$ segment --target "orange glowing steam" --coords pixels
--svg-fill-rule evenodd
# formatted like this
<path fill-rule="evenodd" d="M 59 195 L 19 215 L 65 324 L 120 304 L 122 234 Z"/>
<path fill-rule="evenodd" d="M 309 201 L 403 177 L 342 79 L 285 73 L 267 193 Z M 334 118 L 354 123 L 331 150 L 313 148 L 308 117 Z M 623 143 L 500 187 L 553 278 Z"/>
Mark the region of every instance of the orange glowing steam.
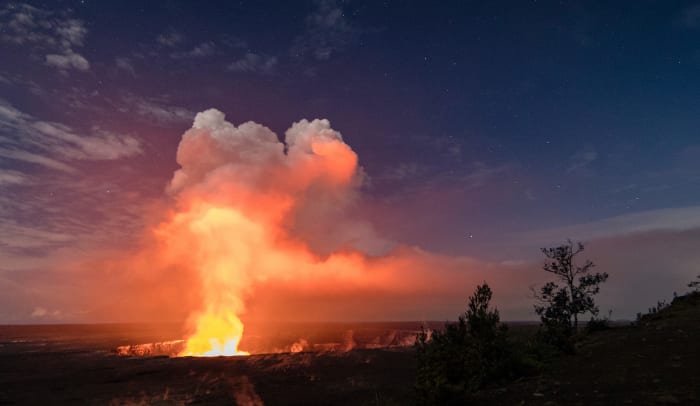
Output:
<path fill-rule="evenodd" d="M 191 266 L 198 271 L 201 282 L 204 310 L 193 314 L 190 321 L 195 327 L 195 332 L 187 341 L 183 355 L 197 356 L 242 355 L 248 354 L 237 349 L 243 333 L 243 325 L 237 315 L 244 310 L 243 295 L 251 282 L 249 273 L 255 253 L 254 247 L 262 246 L 262 230 L 260 226 L 246 219 L 234 209 L 222 209 L 204 206 L 197 206 L 191 211 L 177 214 L 170 223 L 162 226 L 157 233 L 166 240 L 166 246 L 178 251 L 170 254 L 182 257 L 181 262 L 190 262 Z"/>
<path fill-rule="evenodd" d="M 504 266 L 480 263 L 466 257 L 450 257 L 427 252 L 415 247 L 397 245 L 378 237 L 370 223 L 361 220 L 361 210 L 355 211 L 364 175 L 356 154 L 326 120 L 298 121 L 285 134 L 284 143 L 265 126 L 249 122 L 236 126 L 225 120 L 223 113 L 212 109 L 197 114 L 192 128 L 184 133 L 176 154 L 179 166 L 167 187 L 172 200 L 154 210 L 155 231 L 147 234 L 139 251 L 125 255 L 120 252 L 105 261 L 97 261 L 81 272 L 97 280 L 86 301 L 99 314 L 122 321 L 141 320 L 186 320 L 184 356 L 245 355 L 244 321 L 357 321 L 441 319 L 451 314 L 442 311 L 463 306 L 464 292 L 470 291 L 476 281 L 488 280 L 502 293 L 506 287 L 527 285 L 526 273 L 503 272 Z M 97 278 L 92 269 L 102 269 Z"/>
<path fill-rule="evenodd" d="M 178 149 L 178 162 L 182 166 L 175 174 L 169 188 L 177 197 L 178 208 L 171 220 L 160 225 L 156 231 L 168 261 L 197 271 L 202 302 L 199 309 L 192 309 L 189 319 L 193 333 L 188 338 L 182 355 L 195 356 L 240 355 L 248 354 L 238 349 L 243 333 L 243 324 L 238 317 L 246 311 L 246 299 L 258 284 L 271 280 L 293 280 L 303 284 L 303 279 L 321 277 L 330 270 L 309 249 L 306 241 L 293 235 L 296 228 L 304 228 L 305 219 L 312 218 L 313 222 L 328 221 L 349 199 L 361 180 L 356 155 L 326 120 L 300 121 L 286 132 L 286 148 L 268 128 L 252 123 L 246 123 L 236 127 L 224 120 L 224 115 L 214 109 L 197 115 L 192 129 L 185 133 Z M 348 271 L 341 279 L 354 279 L 358 273 L 347 266 Z"/>

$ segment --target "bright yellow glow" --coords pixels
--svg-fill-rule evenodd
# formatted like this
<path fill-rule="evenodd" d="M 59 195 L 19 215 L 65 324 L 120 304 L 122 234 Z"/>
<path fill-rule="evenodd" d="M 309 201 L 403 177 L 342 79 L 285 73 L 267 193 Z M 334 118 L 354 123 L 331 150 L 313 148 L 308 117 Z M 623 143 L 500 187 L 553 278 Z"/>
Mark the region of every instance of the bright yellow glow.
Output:
<path fill-rule="evenodd" d="M 221 314 L 211 313 L 204 313 L 198 318 L 197 325 L 197 330 L 195 334 L 187 339 L 185 350 L 179 355 L 183 356 L 228 356 L 249 355 L 248 352 L 238 350 L 238 346 L 243 334 L 243 324 L 235 314 L 229 312 L 225 312 Z"/>
<path fill-rule="evenodd" d="M 171 248 L 176 251 L 173 255 L 180 256 L 198 270 L 202 288 L 203 309 L 193 315 L 190 320 L 194 328 L 194 333 L 186 339 L 186 347 L 181 356 L 212 356 L 249 355 L 238 349 L 243 333 L 243 324 L 238 316 L 245 310 L 244 297 L 252 277 L 250 270 L 254 263 L 258 247 L 265 248 L 263 231 L 260 225 L 249 220 L 234 208 L 218 208 L 207 205 L 197 205 L 186 212 L 179 213 L 174 219 L 159 230 L 159 234 L 165 238 Z"/>

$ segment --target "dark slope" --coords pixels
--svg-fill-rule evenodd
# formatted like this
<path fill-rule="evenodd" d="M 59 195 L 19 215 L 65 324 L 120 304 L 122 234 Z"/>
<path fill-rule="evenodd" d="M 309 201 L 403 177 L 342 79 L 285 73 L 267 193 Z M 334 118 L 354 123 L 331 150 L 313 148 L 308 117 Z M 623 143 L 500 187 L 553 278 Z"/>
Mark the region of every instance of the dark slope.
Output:
<path fill-rule="evenodd" d="M 500 388 L 485 390 L 475 396 L 475 404 L 532 405 L 644 405 L 677 404 L 700 405 L 700 292 L 677 298 L 670 306 L 651 316 L 647 316 L 636 326 L 620 327 L 592 334 L 583 340 L 578 347 L 576 355 L 564 357 L 541 376 L 525 379 Z"/>

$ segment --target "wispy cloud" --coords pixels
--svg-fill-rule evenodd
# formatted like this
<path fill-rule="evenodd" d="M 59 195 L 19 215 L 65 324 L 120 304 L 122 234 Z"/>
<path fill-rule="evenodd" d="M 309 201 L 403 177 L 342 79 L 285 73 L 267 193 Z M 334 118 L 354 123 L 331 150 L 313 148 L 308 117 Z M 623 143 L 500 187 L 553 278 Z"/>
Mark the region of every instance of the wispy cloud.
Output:
<path fill-rule="evenodd" d="M 0 84 L 9 85 L 13 84 L 13 82 L 6 76 L 2 74 L 0 74 Z"/>
<path fill-rule="evenodd" d="M 40 306 L 36 306 L 32 311 L 30 315 L 31 318 L 47 320 L 61 320 L 63 317 L 63 313 L 57 309 L 53 310 L 49 310 Z"/>
<path fill-rule="evenodd" d="M 43 53 L 46 64 L 65 72 L 70 70 L 87 71 L 90 67 L 88 60 L 75 50 L 83 46 L 87 30 L 83 21 L 73 17 L 69 11 L 56 12 L 21 3 L 10 3 L 0 10 L 0 24 L 3 28 L 0 38 L 3 42 L 25 47 L 29 46 L 29 53 Z"/>
<path fill-rule="evenodd" d="M 89 70 L 90 66 L 89 62 L 81 55 L 73 52 L 68 52 L 64 54 L 48 54 L 45 56 L 47 65 L 52 66 L 64 71 L 72 69 L 83 71 Z"/>
<path fill-rule="evenodd" d="M 39 284 L 42 280 L 53 287 L 49 290 L 54 293 L 62 288 L 50 280 L 49 273 L 60 279 L 77 266 L 103 255 L 106 251 L 130 249 L 144 230 L 144 224 L 153 213 L 152 209 L 161 195 L 162 185 L 159 181 L 145 178 L 137 171 L 123 165 L 105 165 L 101 171 L 80 172 L 80 176 L 58 172 L 41 172 L 32 178 L 33 183 L 13 186 L 10 193 L 0 193 L 0 259 L 0 292 L 0 308 L 7 311 L 9 289 L 18 288 L 18 294 L 27 288 L 26 279 L 32 279 Z M 12 279 L 14 275 L 22 275 L 23 280 L 15 286 Z M 47 301 L 42 307 L 54 309 L 58 306 Z M 29 300 L 30 305 L 35 306 L 37 301 Z"/>
<path fill-rule="evenodd" d="M 418 148 L 437 154 L 443 158 L 452 161 L 459 161 L 462 157 L 462 146 L 458 138 L 450 135 L 418 134 L 408 136 L 410 143 Z M 397 144 L 405 143 L 404 135 L 398 135 L 394 137 Z"/>
<path fill-rule="evenodd" d="M 583 175 L 588 175 L 592 173 L 591 164 L 598 159 L 598 155 L 596 150 L 592 148 L 584 148 L 573 155 L 570 160 L 570 163 L 566 171 L 568 173 L 578 174 Z"/>
<path fill-rule="evenodd" d="M 589 240 L 661 230 L 681 231 L 693 229 L 700 229 L 700 206 L 689 206 L 691 207 L 671 208 L 645 211 L 606 218 L 592 222 L 534 231 L 529 231 L 517 237 L 545 244 L 570 238 L 575 238 L 583 240 Z"/>
<path fill-rule="evenodd" d="M 0 229 L 3 231 L 0 237 L 0 247 L 7 249 L 23 249 L 40 247 L 44 247 L 56 244 L 63 244 L 74 241 L 75 237 L 65 232 L 58 232 L 32 227 L 15 223 L 11 220 L 2 220 L 0 223 Z"/>
<path fill-rule="evenodd" d="M 169 29 L 169 30 L 161 34 L 156 37 L 156 42 L 161 45 L 167 47 L 174 47 L 183 42 L 184 36 L 178 32 L 173 29 Z"/>
<path fill-rule="evenodd" d="M 201 58 L 207 57 L 217 54 L 218 49 L 215 43 L 211 41 L 207 41 L 198 44 L 187 50 L 183 51 L 174 52 L 169 55 L 174 59 Z"/>
<path fill-rule="evenodd" d="M 0 169 L 0 187 L 4 186 L 13 185 L 23 185 L 32 183 L 31 177 L 21 172 L 13 170 L 7 169 Z"/>
<path fill-rule="evenodd" d="M 278 62 L 277 58 L 273 56 L 265 56 L 252 53 L 247 53 L 245 56 L 231 63 L 227 66 L 227 70 L 234 72 L 269 74 L 273 72 Z"/>
<path fill-rule="evenodd" d="M 496 178 L 501 177 L 509 173 L 513 169 L 513 165 L 509 164 L 504 164 L 493 166 L 489 166 L 482 162 L 476 162 L 472 164 L 472 170 L 464 175 L 458 177 L 460 182 L 469 189 L 479 188 Z"/>
<path fill-rule="evenodd" d="M 0 156 L 10 159 L 42 165 L 54 169 L 70 172 L 72 168 L 61 160 L 111 160 L 136 155 L 141 153 L 140 141 L 131 136 L 116 134 L 94 127 L 89 135 L 80 135 L 73 128 L 59 123 L 41 120 L 29 114 L 22 112 L 8 103 L 0 100 L 0 129 L 7 135 L 0 140 Z"/>
<path fill-rule="evenodd" d="M 144 57 L 148 56 L 153 57 L 167 57 L 177 60 L 200 59 L 216 56 L 224 55 L 233 50 L 239 50 L 247 47 L 247 43 L 238 37 L 230 35 L 220 35 L 209 38 L 200 38 L 199 41 L 192 39 L 181 32 L 171 28 L 157 36 L 154 43 L 150 43 L 142 44 L 142 53 L 137 54 L 137 56 Z"/>
<path fill-rule="evenodd" d="M 0 147 L 0 157 L 12 160 L 25 162 L 40 165 L 48 168 L 70 173 L 76 172 L 76 170 L 71 166 L 67 164 L 40 154 L 25 151 L 17 149 L 6 148 Z"/>
<path fill-rule="evenodd" d="M 394 166 L 391 166 L 385 169 L 384 173 L 379 176 L 380 180 L 381 179 L 392 181 L 397 180 L 412 179 L 419 175 L 427 170 L 427 168 L 414 162 L 404 162 Z"/>
<path fill-rule="evenodd" d="M 125 72 L 134 77 L 136 76 L 136 71 L 134 67 L 133 63 L 130 58 L 124 57 L 116 57 L 115 60 L 115 65 L 118 70 Z"/>
<path fill-rule="evenodd" d="M 324 61 L 329 59 L 336 53 L 349 45 L 357 35 L 357 31 L 349 22 L 341 6 L 335 0 L 322 0 L 316 2 L 314 10 L 305 18 L 305 31 L 295 39 L 290 51 L 293 58 L 300 59 L 313 59 L 317 61 Z"/>
<path fill-rule="evenodd" d="M 35 96 L 44 97 L 47 95 L 46 89 L 34 80 L 28 78 L 21 74 L 9 74 L 4 72 L 0 74 L 0 84 L 28 91 L 31 94 Z"/>
<path fill-rule="evenodd" d="M 195 115 L 194 111 L 181 107 L 172 105 L 161 100 L 151 99 L 146 98 L 129 93 L 122 97 L 124 103 L 119 109 L 126 112 L 131 112 L 148 119 L 163 124 L 167 124 L 186 123 L 192 121 Z"/>

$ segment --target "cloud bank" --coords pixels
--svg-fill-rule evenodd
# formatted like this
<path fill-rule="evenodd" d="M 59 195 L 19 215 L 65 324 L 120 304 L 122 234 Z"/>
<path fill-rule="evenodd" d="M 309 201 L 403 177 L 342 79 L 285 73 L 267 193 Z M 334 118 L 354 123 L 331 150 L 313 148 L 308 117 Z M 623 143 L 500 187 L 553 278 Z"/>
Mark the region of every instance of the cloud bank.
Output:
<path fill-rule="evenodd" d="M 75 49 L 83 47 L 87 31 L 84 22 L 71 16 L 70 12 L 56 12 L 21 3 L 10 3 L 0 10 L 0 24 L 3 28 L 0 40 L 21 46 L 33 46 L 32 52 L 43 52 L 46 64 L 56 68 L 63 72 L 71 70 L 86 71 L 90 70 L 90 62 Z"/>

